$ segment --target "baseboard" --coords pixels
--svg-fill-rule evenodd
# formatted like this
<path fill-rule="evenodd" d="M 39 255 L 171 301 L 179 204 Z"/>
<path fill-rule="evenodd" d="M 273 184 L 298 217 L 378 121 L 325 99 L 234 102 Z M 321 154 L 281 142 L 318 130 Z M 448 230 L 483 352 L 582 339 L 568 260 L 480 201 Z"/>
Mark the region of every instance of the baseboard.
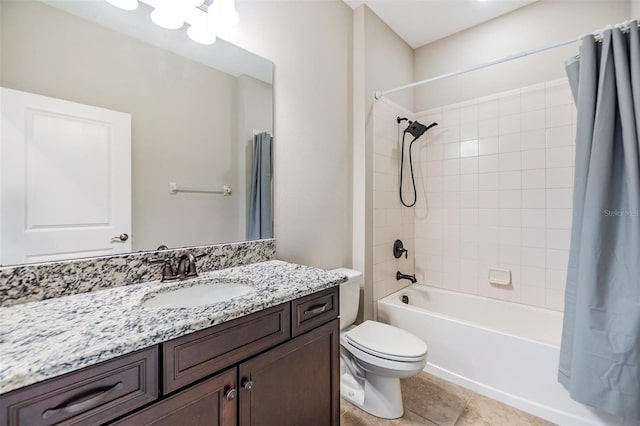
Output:
<path fill-rule="evenodd" d="M 520 397 L 472 380 L 437 366 L 427 363 L 423 371 L 446 380 L 513 407 L 560 425 L 595 425 L 604 424 L 591 419 L 581 417 L 544 405 Z"/>

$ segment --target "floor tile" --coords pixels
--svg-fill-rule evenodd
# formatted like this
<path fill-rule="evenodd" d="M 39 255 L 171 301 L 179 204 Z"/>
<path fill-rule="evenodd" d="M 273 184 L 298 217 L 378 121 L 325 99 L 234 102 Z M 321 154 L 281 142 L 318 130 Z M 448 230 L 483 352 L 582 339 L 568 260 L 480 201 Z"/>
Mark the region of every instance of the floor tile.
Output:
<path fill-rule="evenodd" d="M 393 420 L 381 419 L 367 413 L 344 400 L 341 400 L 341 425 L 346 426 L 479 426 L 549 426 L 554 424 L 486 397 L 447 381 L 423 372 L 416 376 L 401 381 L 405 413 L 401 418 Z"/>
<path fill-rule="evenodd" d="M 401 381 L 402 385 L 403 399 L 405 406 L 422 417 L 440 426 L 454 426 L 459 417 L 462 415 L 467 404 L 473 393 L 468 390 L 454 384 L 425 373 L 421 373 L 418 375 Z"/>
<path fill-rule="evenodd" d="M 471 399 L 464 412 L 456 424 L 456 426 L 509 426 L 513 425 L 544 426 L 550 426 L 554 424 L 547 421 L 479 394 L 475 394 Z"/>

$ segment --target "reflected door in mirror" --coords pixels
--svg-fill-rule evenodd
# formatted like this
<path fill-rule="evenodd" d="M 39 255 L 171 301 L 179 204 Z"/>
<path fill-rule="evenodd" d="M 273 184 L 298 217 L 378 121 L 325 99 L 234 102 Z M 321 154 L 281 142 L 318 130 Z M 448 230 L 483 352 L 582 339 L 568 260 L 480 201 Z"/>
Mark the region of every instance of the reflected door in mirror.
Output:
<path fill-rule="evenodd" d="M 105 109 L 0 87 L 2 122 L 0 145 L 0 232 L 1 236 L 0 263 L 4 265 L 126 253 L 131 251 L 131 154 L 130 115 Z"/>

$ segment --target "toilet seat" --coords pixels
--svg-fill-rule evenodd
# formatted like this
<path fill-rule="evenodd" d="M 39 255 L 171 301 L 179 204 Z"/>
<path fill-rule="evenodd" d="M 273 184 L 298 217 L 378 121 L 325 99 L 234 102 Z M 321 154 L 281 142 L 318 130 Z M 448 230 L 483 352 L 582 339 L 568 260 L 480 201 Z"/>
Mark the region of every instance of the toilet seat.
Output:
<path fill-rule="evenodd" d="M 421 340 L 415 336 L 399 328 L 382 323 L 371 321 L 365 321 L 365 322 L 350 330 L 343 335 L 348 344 L 372 356 L 393 361 L 408 362 L 418 362 L 425 359 L 427 352 L 427 345 Z"/>

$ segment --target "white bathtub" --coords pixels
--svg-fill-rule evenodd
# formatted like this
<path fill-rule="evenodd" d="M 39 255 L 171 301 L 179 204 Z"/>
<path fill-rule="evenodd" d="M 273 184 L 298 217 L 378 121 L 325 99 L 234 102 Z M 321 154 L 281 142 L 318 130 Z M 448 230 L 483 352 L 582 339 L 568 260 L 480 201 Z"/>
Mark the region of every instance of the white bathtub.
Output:
<path fill-rule="evenodd" d="M 564 425 L 593 424 L 625 424 L 622 420 L 594 410 L 570 399 L 568 392 L 557 382 L 557 374 L 563 313 L 415 284 L 378 301 L 378 320 L 404 329 L 423 339 L 428 345 L 428 361 L 425 371 L 553 422 Z M 409 304 L 401 303 L 402 296 L 408 296 Z"/>

